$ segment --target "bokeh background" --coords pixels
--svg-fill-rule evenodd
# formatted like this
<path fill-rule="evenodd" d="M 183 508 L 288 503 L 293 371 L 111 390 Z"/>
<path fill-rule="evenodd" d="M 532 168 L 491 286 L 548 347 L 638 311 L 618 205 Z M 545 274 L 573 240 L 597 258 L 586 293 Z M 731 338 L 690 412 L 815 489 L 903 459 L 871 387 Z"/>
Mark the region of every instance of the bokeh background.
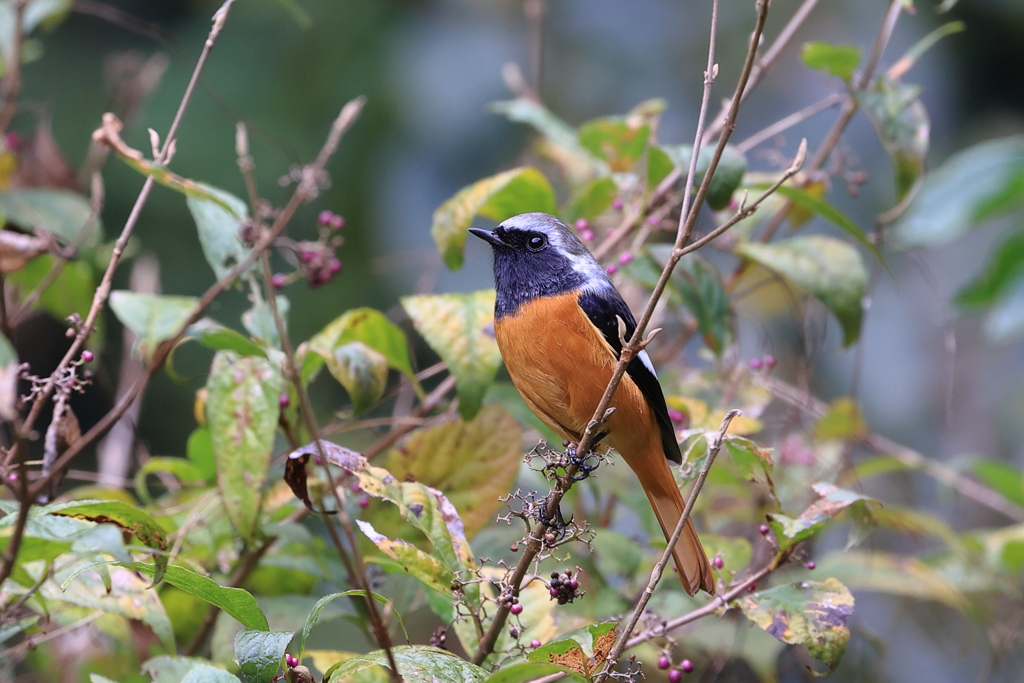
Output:
<path fill-rule="evenodd" d="M 361 94 L 369 99 L 362 115 L 329 165 L 333 185 L 292 223 L 292 237 L 314 237 L 316 211 L 328 208 L 346 217 L 343 275 L 319 290 L 291 287 L 290 327 L 296 339 L 305 339 L 350 306 L 368 306 L 394 312 L 399 296 L 412 292 L 470 291 L 490 286 L 490 259 L 483 244 L 468 244 L 466 267 L 454 273 L 446 271 L 428 234 L 433 210 L 462 186 L 516 164 L 528 147 L 531 131 L 488 112 L 487 103 L 511 97 L 500 72 L 511 61 L 532 78 L 530 36 L 521 1 L 509 0 L 374 1 L 296 0 L 300 18 L 289 1 L 239 0 L 219 41 L 179 133 L 174 171 L 242 195 L 245 191 L 234 153 L 235 121 L 247 122 L 262 194 L 281 200 L 291 191 L 277 182 L 292 166 L 312 159 L 342 104 Z M 943 249 L 891 256 L 892 274 L 879 277 L 860 344 L 843 353 L 838 328 L 823 315 L 803 334 L 814 362 L 810 385 L 823 398 L 858 395 L 873 430 L 954 465 L 975 453 L 1024 464 L 1024 343 L 987 343 L 977 317 L 963 316 L 949 306 L 950 296 L 979 269 L 994 242 L 1012 226 L 1009 219 L 996 222 Z M 691 0 L 550 0 L 544 25 L 542 97 L 547 106 L 571 124 L 625 111 L 647 98 L 662 97 L 668 102 L 659 136 L 667 144 L 690 142 L 699 103 L 710 3 Z M 41 56 L 24 68 L 23 105 L 13 128 L 30 132 L 38 116 L 52 117 L 54 138 L 74 166 L 86 157 L 89 135 L 112 104 L 109 86 L 124 60 L 166 55 L 169 68 L 124 135 L 131 146 L 148 150 L 147 127 L 166 131 L 219 3 L 195 0 L 124 0 L 105 3 L 83 2 L 51 33 L 37 33 Z M 946 21 L 963 20 L 967 31 L 946 38 L 922 58 L 904 80 L 920 84 L 931 121 L 930 165 L 979 140 L 1024 131 L 1024 4 L 1017 0 L 969 0 L 938 16 L 931 0 L 918 1 L 915 13 L 902 15 L 882 63 L 888 65 L 921 37 Z M 946 607 L 858 594 L 857 635 L 836 680 L 974 681 L 988 657 L 987 634 Z M 839 87 L 836 81 L 801 65 L 798 48 L 808 39 L 870 47 L 887 3 L 823 0 L 742 110 L 735 139 L 740 140 Z M 133 249 L 158 255 L 163 293 L 199 295 L 213 282 L 182 196 L 158 186 L 144 211 Z M 176 355 L 177 381 L 162 373 L 152 384 L 143 407 L 138 435 L 151 454 L 181 453 L 192 428 L 194 391 L 204 383 L 209 354 L 189 346 Z M 856 197 L 837 187 L 829 197 L 866 230 L 893 202 L 890 164 L 867 119 L 858 115 L 842 139 L 847 159 L 868 178 Z M 752 19 L 751 2 L 723 2 L 719 39 L 717 104 L 734 82 Z M 774 353 L 784 377 L 798 353 L 793 322 L 754 315 L 738 330 L 741 354 Z M 955 527 L 986 524 L 976 507 L 961 508 L 933 483 L 908 476 L 892 496 L 941 514 Z M 123 225 L 143 179 L 114 160 L 104 170 L 107 196 L 103 217 L 108 239 Z M 779 142 L 788 153 L 805 134 L 814 146 L 834 120 L 834 111 L 819 114 Z M 235 327 L 246 302 L 243 293 L 229 293 L 211 315 Z M 774 0 L 767 33 L 773 37 L 798 5 L 797 0 Z M 314 399 L 325 414 L 342 401 L 341 390 L 321 382 Z M 752 168 L 776 169 L 774 142 L 750 156 Z M 108 315 L 105 352 L 120 354 L 119 327 Z M 859 667 L 858 650 L 882 650 L 881 664 Z M 108 396 L 80 415 L 84 428 L 101 415 Z M 117 378 L 100 377 L 108 395 Z M 127 268 L 115 284 L 127 286 Z"/>

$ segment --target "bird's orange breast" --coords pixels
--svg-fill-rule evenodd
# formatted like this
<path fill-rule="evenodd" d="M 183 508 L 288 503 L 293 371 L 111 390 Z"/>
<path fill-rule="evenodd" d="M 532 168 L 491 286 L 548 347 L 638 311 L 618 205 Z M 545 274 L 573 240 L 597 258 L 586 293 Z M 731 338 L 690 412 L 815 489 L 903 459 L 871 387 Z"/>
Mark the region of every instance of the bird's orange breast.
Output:
<path fill-rule="evenodd" d="M 522 306 L 514 315 L 505 316 L 495 321 L 496 339 L 511 379 L 530 408 L 550 427 L 566 439 L 578 440 L 592 417 L 617 364 L 615 352 L 578 304 L 578 291 L 555 296 L 538 298 Z M 629 459 L 629 455 L 648 451 L 660 438 L 655 418 L 642 393 L 629 377 L 625 374 L 610 404 L 617 409 L 605 427 L 610 432 L 605 443 L 613 447 Z"/>

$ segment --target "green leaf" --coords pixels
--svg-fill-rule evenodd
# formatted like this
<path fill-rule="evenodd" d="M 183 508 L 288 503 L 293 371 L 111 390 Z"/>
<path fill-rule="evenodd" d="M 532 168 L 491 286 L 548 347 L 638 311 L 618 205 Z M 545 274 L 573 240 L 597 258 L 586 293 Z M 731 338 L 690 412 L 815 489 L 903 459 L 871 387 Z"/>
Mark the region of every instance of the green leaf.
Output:
<path fill-rule="evenodd" d="M 265 483 L 279 415 L 279 396 L 284 388 L 284 381 L 268 360 L 257 357 L 240 357 L 231 352 L 221 351 L 215 355 L 207 385 L 208 396 L 206 410 L 214 457 L 217 465 L 218 484 L 228 516 L 245 541 L 252 541 L 258 529 L 258 520 L 262 499 L 262 488 Z"/>
<path fill-rule="evenodd" d="M 851 236 L 881 262 L 884 264 L 884 260 L 877 246 L 870 241 L 862 230 L 842 212 L 832 204 L 812 193 L 800 188 L 784 185 L 777 188 L 777 193 L 789 199 L 794 205 L 811 212 L 818 214 L 838 227 Z M 751 186 L 761 189 L 767 189 L 769 185 L 762 184 Z"/>
<path fill-rule="evenodd" d="M 881 75 L 877 77 L 869 88 L 859 94 L 859 101 L 875 128 L 881 142 L 892 161 L 896 178 L 896 201 L 903 201 L 914 187 L 925 170 L 925 165 L 930 139 L 930 121 L 926 110 L 920 99 L 922 87 L 905 85 Z"/>
<path fill-rule="evenodd" d="M 774 468 L 774 464 L 770 450 L 763 449 L 750 439 L 733 435 L 728 433 L 724 440 L 724 444 L 736 469 L 745 480 L 767 485 L 770 496 L 777 501 L 774 483 L 771 476 Z"/>
<path fill-rule="evenodd" d="M 268 357 L 265 349 L 247 337 L 236 331 L 209 320 L 204 320 L 190 326 L 186 336 L 196 339 L 199 343 L 207 348 L 217 351 L 232 351 L 242 356 L 255 356 Z"/>
<path fill-rule="evenodd" d="M 825 524 L 845 510 L 850 509 L 855 518 L 866 520 L 865 523 L 870 523 L 870 514 L 869 505 L 879 505 L 878 501 L 870 497 L 823 483 L 812 486 L 820 497 L 812 503 L 796 519 L 780 514 L 768 514 L 769 524 L 775 532 L 779 553 L 801 541 L 812 537 L 822 530 Z"/>
<path fill-rule="evenodd" d="M 646 125 L 635 125 L 624 117 L 605 117 L 583 124 L 578 133 L 580 144 L 595 156 L 606 161 L 613 172 L 627 172 L 631 170 L 644 151 L 650 136 L 650 127 Z"/>
<path fill-rule="evenodd" d="M 439 207 L 434 213 L 431 234 L 448 267 L 454 270 L 461 268 L 467 231 L 475 217 L 481 215 L 500 222 L 519 213 L 532 212 L 556 213 L 557 208 L 553 190 L 544 175 L 532 167 L 520 167 L 484 179 L 463 188 Z"/>
<path fill-rule="evenodd" d="M 294 632 L 273 632 L 243 628 L 236 633 L 234 639 L 234 648 L 236 659 L 239 664 L 239 676 L 243 683 L 269 683 L 280 668 L 287 647 L 294 636 Z"/>
<path fill-rule="evenodd" d="M 955 584 L 935 570 L 916 558 L 874 550 L 864 551 L 832 552 L 818 563 L 816 571 L 836 578 L 851 589 L 877 592 L 940 602 L 966 614 L 971 608 L 971 602 Z"/>
<path fill-rule="evenodd" d="M 201 474 L 204 480 L 212 481 L 216 474 L 216 464 L 213 452 L 212 439 L 208 426 L 197 427 L 190 435 L 186 445 L 186 457 L 194 464 Z"/>
<path fill-rule="evenodd" d="M 198 303 L 198 298 L 183 296 L 168 296 L 120 290 L 111 293 L 109 300 L 110 306 L 120 322 L 136 334 L 138 347 L 143 356 L 148 358 L 160 343 L 176 336 L 182 329 L 195 310 Z"/>
<path fill-rule="evenodd" d="M 234 675 L 226 671 L 204 663 L 201 663 L 196 665 L 189 670 L 181 681 L 181 683 L 238 683 L 239 679 Z"/>
<path fill-rule="evenodd" d="M 815 41 L 806 43 L 803 47 L 802 59 L 808 67 L 834 75 L 848 83 L 860 62 L 860 51 L 858 47 L 847 45 L 833 45 L 828 43 Z"/>
<path fill-rule="evenodd" d="M 361 342 L 384 356 L 389 366 L 410 378 L 414 378 L 408 347 L 408 342 L 405 332 L 391 321 L 381 312 L 371 308 L 356 308 L 348 311 L 330 323 L 309 340 L 309 349 L 324 359 L 330 370 L 335 358 L 334 351 L 340 346 L 356 341 Z"/>
<path fill-rule="evenodd" d="M 262 297 L 258 297 L 252 308 L 242 313 L 241 318 L 243 325 L 252 336 L 272 348 L 280 349 L 281 344 L 276 323 L 270 305 Z M 275 299 L 278 311 L 283 321 L 287 322 L 287 317 L 290 305 L 286 297 L 277 294 Z"/>
<path fill-rule="evenodd" d="M 713 210 L 719 211 L 727 207 L 736 189 L 740 186 L 747 169 L 747 157 L 735 147 L 727 144 L 719 161 L 715 174 L 709 184 L 706 201 Z M 674 165 L 682 171 L 684 180 L 689 167 L 692 148 L 689 144 L 662 148 Z M 702 182 L 714 154 L 714 147 L 706 146 L 700 149 L 695 169 L 694 188 L 696 189 Z"/>
<path fill-rule="evenodd" d="M 36 228 L 42 228 L 58 237 L 62 243 L 68 244 L 76 240 L 83 228 L 89 229 L 89 233 L 82 243 L 83 247 L 94 247 L 102 236 L 98 217 L 90 220 L 92 212 L 88 198 L 70 190 L 46 188 L 14 188 L 0 194 L 0 212 L 6 215 L 6 219 L 20 228 L 32 234 Z"/>
<path fill-rule="evenodd" d="M 893 243 L 903 248 L 933 247 L 945 244 L 959 237 L 986 220 L 1009 212 L 1024 204 L 1024 136 L 1014 136 L 980 143 L 953 155 L 937 169 L 928 174 L 907 210 L 891 228 Z"/>
<path fill-rule="evenodd" d="M 1019 506 L 1024 507 L 1024 474 L 1018 469 L 1006 463 L 998 461 L 978 458 L 972 462 L 971 466 L 975 474 L 989 487 Z"/>
<path fill-rule="evenodd" d="M 720 274 L 713 264 L 694 254 L 683 257 L 678 263 L 671 280 L 687 307 L 694 317 L 703 336 L 705 344 L 717 355 L 721 355 L 726 346 L 731 329 L 731 322 L 729 298 Z"/>
<path fill-rule="evenodd" d="M 782 275 L 822 302 L 836 316 L 844 332 L 844 345 L 849 346 L 859 338 L 863 313 L 861 302 L 865 292 L 868 276 L 862 260 L 856 249 L 841 240 L 821 235 L 795 236 L 768 244 L 746 243 L 736 246 L 736 252 Z"/>
<path fill-rule="evenodd" d="M 528 662 L 519 662 L 501 668 L 486 679 L 483 683 L 528 683 L 543 678 L 552 674 L 564 673 L 572 680 L 585 683 L 588 679 L 566 667 L 551 664 Z"/>
<path fill-rule="evenodd" d="M 602 529 L 601 533 L 596 535 L 592 542 L 595 562 L 598 570 L 604 577 L 624 577 L 631 580 L 643 559 L 641 549 L 635 539 L 612 529 Z"/>
<path fill-rule="evenodd" d="M 492 522 L 500 503 L 498 498 L 510 490 L 516 478 L 521 460 L 522 435 L 516 420 L 500 405 L 488 404 L 470 421 L 454 420 L 416 431 L 400 446 L 390 451 L 385 468 L 400 480 L 415 481 L 442 491 L 460 513 L 467 538 L 471 538 L 481 529 Z"/>
<path fill-rule="evenodd" d="M 353 413 L 357 415 L 373 407 L 379 401 L 386 387 L 388 370 L 388 361 L 383 355 L 360 341 L 353 341 L 334 348 L 331 361 L 327 362 L 330 372 L 347 391 L 352 402 Z"/>
<path fill-rule="evenodd" d="M 782 642 L 806 645 L 810 655 L 826 664 L 830 673 L 838 666 L 846 648 L 850 635 L 847 623 L 853 613 L 854 599 L 847 588 L 833 577 L 821 582 L 800 582 L 764 590 L 739 600 L 739 607 L 747 618 Z"/>
<path fill-rule="evenodd" d="M 173 652 L 174 646 L 173 629 L 158 595 L 145 581 L 126 568 L 117 566 L 109 567 L 109 590 L 100 574 L 94 570 L 81 573 L 63 590 L 61 584 L 75 569 L 74 565 L 54 573 L 53 580 L 43 582 L 38 593 L 46 600 L 58 601 L 105 612 L 140 621 L 149 626 L 157 636 L 164 647 Z M 140 563 L 135 566 L 139 569 L 147 567 L 154 571 L 153 565 L 144 565 Z"/>
<path fill-rule="evenodd" d="M 391 649 L 400 675 L 407 681 L 449 681 L 463 683 L 479 683 L 487 678 L 488 672 L 452 653 L 438 648 L 425 646 L 397 646 Z M 388 667 L 388 659 L 384 651 L 376 651 L 341 661 L 333 671 L 325 672 L 324 683 L 331 681 L 344 681 L 360 672 L 376 666 Z"/>
<path fill-rule="evenodd" d="M 147 476 L 151 474 L 169 474 L 175 477 L 184 484 L 205 482 L 206 478 L 197 465 L 188 459 L 177 457 L 155 456 L 146 461 L 139 469 L 134 478 L 134 484 L 136 493 L 142 501 L 148 505 L 153 503 L 153 498 L 150 493 L 146 481 Z"/>
<path fill-rule="evenodd" d="M 152 676 L 152 683 L 180 683 L 190 671 L 200 665 L 208 667 L 207 660 L 194 657 L 159 655 L 143 662 L 141 666 L 141 673 Z M 232 676 L 232 680 L 238 680 Z"/>
<path fill-rule="evenodd" d="M 14 347 L 5 335 L 0 334 L 0 368 L 6 368 L 13 363 L 16 364 L 18 361 L 17 353 Z M 5 415 L 5 419 L 8 419 Z"/>
<path fill-rule="evenodd" d="M 247 628 L 263 631 L 269 630 L 267 619 L 251 594 L 244 589 L 221 586 L 214 580 L 180 566 L 169 565 L 163 578 L 165 582 L 220 609 Z M 145 563 L 136 563 L 136 567 L 140 573 L 153 577 L 155 573 L 154 565 Z"/>
<path fill-rule="evenodd" d="M 589 220 L 593 220 L 600 216 L 611 206 L 618 191 L 616 184 L 612 179 L 605 177 L 594 180 L 587 184 L 573 195 L 563 213 L 567 223 L 571 225 L 578 219 L 583 218 Z"/>
<path fill-rule="evenodd" d="M 661 148 L 653 144 L 648 150 L 647 183 L 648 190 L 652 190 L 658 186 L 675 169 L 675 165 L 669 155 Z"/>
<path fill-rule="evenodd" d="M 996 250 L 982 271 L 956 294 L 954 301 L 963 308 L 980 308 L 990 306 L 1012 289 L 1012 285 L 1024 276 L 1024 229 L 1010 235 Z"/>
<path fill-rule="evenodd" d="M 403 571 L 427 587 L 452 599 L 456 597 L 452 590 L 452 582 L 456 577 L 456 573 L 442 564 L 437 558 L 417 548 L 412 544 L 400 539 L 391 539 L 377 532 L 371 523 L 361 520 L 356 520 L 361 532 Z M 387 563 L 380 563 L 387 567 Z"/>
<path fill-rule="evenodd" d="M 239 236 L 239 229 L 243 223 L 249 221 L 248 209 L 245 202 L 229 193 L 214 187 L 198 183 L 209 196 L 209 198 L 194 194 L 186 195 L 186 203 L 197 225 L 199 239 L 206 259 L 218 279 L 223 278 L 240 262 L 246 258 L 251 250 L 243 244 Z"/>
<path fill-rule="evenodd" d="M 501 364 L 501 358 L 493 332 L 494 290 L 484 290 L 466 294 L 419 295 L 401 298 L 401 303 L 418 331 L 434 351 L 447 363 L 449 371 L 456 377 L 460 416 L 470 420 L 480 409 L 483 399 Z"/>

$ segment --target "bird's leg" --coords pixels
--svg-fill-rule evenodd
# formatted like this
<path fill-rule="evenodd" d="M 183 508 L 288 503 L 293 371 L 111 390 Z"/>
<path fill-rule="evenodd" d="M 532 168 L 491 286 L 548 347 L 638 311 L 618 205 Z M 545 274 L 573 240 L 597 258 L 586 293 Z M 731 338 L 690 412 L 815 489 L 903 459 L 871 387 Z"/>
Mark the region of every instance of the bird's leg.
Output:
<path fill-rule="evenodd" d="M 566 529 L 572 522 L 572 517 L 566 522 L 561 511 L 560 506 L 556 507 L 552 515 L 548 517 L 547 510 L 547 499 L 544 498 L 537 510 L 537 517 L 539 522 L 553 531 L 550 538 L 545 533 L 545 542 L 551 545 L 560 541 L 565 537 Z"/>
<path fill-rule="evenodd" d="M 594 447 L 603 439 L 608 435 L 608 430 L 603 430 L 594 437 L 591 447 L 586 453 L 580 456 L 577 452 L 575 443 L 568 445 L 565 455 L 570 465 L 574 465 L 577 469 L 571 476 L 572 481 L 581 481 L 589 477 L 591 472 L 597 469 L 600 463 L 600 459 L 594 452 Z"/>

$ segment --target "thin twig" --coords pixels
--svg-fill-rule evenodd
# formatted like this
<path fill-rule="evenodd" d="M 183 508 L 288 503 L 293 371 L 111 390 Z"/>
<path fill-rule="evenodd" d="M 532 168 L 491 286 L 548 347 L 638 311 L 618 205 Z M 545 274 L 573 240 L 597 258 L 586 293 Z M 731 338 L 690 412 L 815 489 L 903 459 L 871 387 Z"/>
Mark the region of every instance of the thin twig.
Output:
<path fill-rule="evenodd" d="M 810 118 L 819 113 L 835 106 L 844 100 L 844 96 L 838 93 L 834 93 L 825 98 L 785 117 L 758 132 L 739 143 L 735 148 L 742 153 L 746 153 L 761 143 Z"/>
<path fill-rule="evenodd" d="M 625 628 L 620 630 L 616 640 L 605 661 L 604 668 L 596 678 L 594 683 L 601 683 L 605 680 L 625 649 L 629 635 L 633 632 L 662 577 L 664 569 L 672 556 L 672 552 L 689 518 L 698 495 L 723 444 L 727 430 L 733 418 L 742 413 L 738 410 L 730 410 L 723 419 L 717 435 L 709 440 L 707 459 L 698 476 L 686 502 L 684 509 L 661 557 L 652 570 L 646 587 L 634 608 Z"/>
<path fill-rule="evenodd" d="M 73 631 L 88 625 L 95 621 L 105 613 L 101 609 L 69 625 L 39 636 L 30 636 L 17 645 L 0 652 L 0 662 L 13 655 L 30 649 L 42 643 L 62 636 Z"/>

